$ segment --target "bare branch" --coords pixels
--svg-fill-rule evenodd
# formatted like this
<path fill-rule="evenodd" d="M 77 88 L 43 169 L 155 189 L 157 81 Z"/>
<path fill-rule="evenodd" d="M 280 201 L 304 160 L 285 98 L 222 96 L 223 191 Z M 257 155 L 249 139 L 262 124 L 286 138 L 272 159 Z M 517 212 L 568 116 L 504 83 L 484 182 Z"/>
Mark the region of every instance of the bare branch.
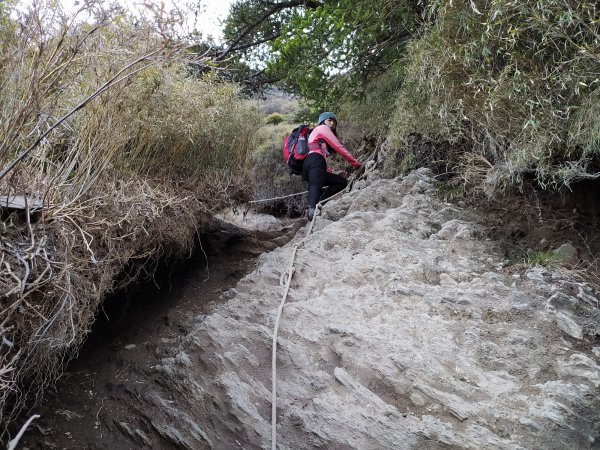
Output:
<path fill-rule="evenodd" d="M 310 0 L 294 0 L 290 1 L 277 3 L 271 3 L 269 8 L 253 22 L 249 24 L 236 35 L 233 39 L 229 41 L 229 45 L 216 57 L 216 61 L 222 60 L 225 56 L 234 51 L 251 47 L 253 45 L 249 45 L 238 47 L 237 45 L 247 36 L 258 27 L 266 20 L 272 16 L 286 9 L 298 7 L 303 5 L 308 8 L 315 8 L 322 5 L 322 3 Z M 276 38 L 280 34 L 276 34 L 270 39 L 266 39 L 261 41 L 257 41 L 256 45 L 263 43 Z"/>

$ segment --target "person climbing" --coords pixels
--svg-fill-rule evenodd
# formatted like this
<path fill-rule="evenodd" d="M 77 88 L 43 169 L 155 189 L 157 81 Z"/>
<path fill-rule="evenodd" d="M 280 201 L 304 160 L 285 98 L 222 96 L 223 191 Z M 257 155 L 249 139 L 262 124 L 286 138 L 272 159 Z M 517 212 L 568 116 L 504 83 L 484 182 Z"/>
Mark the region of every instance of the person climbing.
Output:
<path fill-rule="evenodd" d="M 302 178 L 308 182 L 308 219 L 312 220 L 316 210 L 317 203 L 334 195 L 344 189 L 347 185 L 347 180 L 344 172 L 334 173 L 332 169 L 326 166 L 326 158 L 334 151 L 341 155 L 352 167 L 357 168 L 361 165 L 342 144 L 337 137 L 337 118 L 333 112 L 324 112 L 319 116 L 317 126 L 311 133 L 308 139 L 308 146 L 309 152 L 303 163 Z M 324 186 L 328 187 L 322 192 Z"/>

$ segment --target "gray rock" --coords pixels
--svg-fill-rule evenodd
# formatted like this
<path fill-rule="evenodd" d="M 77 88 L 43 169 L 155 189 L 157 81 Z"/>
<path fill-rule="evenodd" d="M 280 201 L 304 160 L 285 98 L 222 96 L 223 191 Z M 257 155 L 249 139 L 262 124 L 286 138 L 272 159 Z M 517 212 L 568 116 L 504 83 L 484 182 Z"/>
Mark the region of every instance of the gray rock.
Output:
<path fill-rule="evenodd" d="M 433 239 L 449 240 L 456 239 L 470 239 L 478 235 L 478 228 L 473 224 L 455 219 L 442 224 L 442 229 L 430 237 Z"/>
<path fill-rule="evenodd" d="M 196 445 L 186 439 L 182 432 L 173 426 L 160 423 L 156 421 L 152 421 L 151 423 L 155 431 L 164 438 L 168 441 L 175 445 L 176 447 L 190 450 L 194 450 L 196 447 Z"/>
<path fill-rule="evenodd" d="M 573 350 L 563 338 L 563 332 L 580 339 L 599 333 L 597 301 L 591 291 L 544 268 L 533 268 L 522 277 L 505 272 L 493 242 L 482 239 L 485 233 L 460 210 L 456 211 L 435 197 L 430 170 L 420 170 L 400 179 L 365 181 L 361 188 L 327 204 L 314 232 L 298 250 L 290 294 L 282 316 L 277 349 L 277 425 L 278 449 L 342 448 L 347 449 L 487 448 L 502 449 L 537 448 L 559 449 L 563 441 L 573 448 L 588 448 L 596 430 L 600 368 L 597 363 L 599 350 Z M 271 350 L 273 326 L 283 290 L 278 280 L 298 239 L 260 257 L 257 269 L 239 282 L 235 293 L 196 326 L 156 369 L 163 386 L 169 386 L 169 401 L 154 394 L 143 399 L 154 413 L 152 425 L 170 444 L 185 448 L 203 448 L 210 444 L 220 448 L 270 448 L 271 416 Z"/>
<path fill-rule="evenodd" d="M 536 422 L 528 418 L 523 417 L 519 419 L 519 423 L 524 426 L 532 430 L 533 431 L 538 432 L 542 431 L 542 426 Z"/>
<path fill-rule="evenodd" d="M 223 297 L 227 299 L 230 299 L 236 296 L 238 292 L 236 289 L 229 289 L 223 293 Z M 203 316 L 202 314 L 201 316 Z"/>
<path fill-rule="evenodd" d="M 574 338 L 583 339 L 584 335 L 596 336 L 600 331 L 600 310 L 595 306 L 586 301 L 587 297 L 583 299 L 579 296 L 572 296 L 560 291 L 550 297 L 547 302 L 547 309 L 555 315 L 557 325 L 563 331 Z"/>
<path fill-rule="evenodd" d="M 549 273 L 547 269 L 543 267 L 535 266 L 527 271 L 525 275 L 527 279 L 538 282 L 544 284 L 546 284 L 546 280 L 545 276 L 549 275 Z"/>
<path fill-rule="evenodd" d="M 578 251 L 569 241 L 556 249 L 553 252 L 559 260 L 563 263 L 573 264 L 577 263 L 578 259 Z"/>
<path fill-rule="evenodd" d="M 205 314 L 198 314 L 195 319 L 197 323 L 198 322 L 200 323 L 203 322 L 205 320 L 206 316 Z"/>
<path fill-rule="evenodd" d="M 124 422 L 118 421 L 116 423 L 123 433 L 127 435 L 135 442 L 140 445 L 144 445 L 150 447 L 152 446 L 152 442 L 146 434 L 142 431 L 138 429 L 132 427 L 128 424 Z"/>
<path fill-rule="evenodd" d="M 182 351 L 177 354 L 175 361 L 178 365 L 181 365 L 187 367 L 192 367 L 193 365 L 191 360 L 188 354 Z"/>

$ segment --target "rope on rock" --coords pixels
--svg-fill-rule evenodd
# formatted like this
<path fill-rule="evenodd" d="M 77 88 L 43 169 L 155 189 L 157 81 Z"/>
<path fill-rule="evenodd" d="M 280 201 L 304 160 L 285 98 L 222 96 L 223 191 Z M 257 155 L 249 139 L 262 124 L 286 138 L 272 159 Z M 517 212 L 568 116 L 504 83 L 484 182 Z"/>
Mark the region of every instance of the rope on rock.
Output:
<path fill-rule="evenodd" d="M 271 198 L 267 199 L 255 200 L 247 202 L 249 204 L 259 203 L 273 201 L 279 200 L 296 196 L 302 195 L 307 193 L 309 191 L 303 191 L 305 192 L 301 192 L 287 195 L 279 197 Z"/>
<path fill-rule="evenodd" d="M 318 213 L 322 206 L 322 202 L 319 202 L 306 234 L 304 238 L 299 242 L 293 245 L 291 258 L 287 268 L 280 280 L 280 285 L 287 274 L 287 279 L 283 295 L 277 313 L 273 332 L 272 355 L 272 394 L 271 398 L 272 408 L 271 414 L 272 430 L 271 436 L 272 450 L 276 450 L 276 446 L 277 432 L 276 433 L 277 420 L 276 416 L 277 412 L 277 398 L 276 394 L 277 382 L 277 364 L 276 366 L 278 332 L 281 318 L 284 306 L 287 299 L 291 283 L 295 269 L 294 265 L 298 249 L 305 242 L 312 232 Z"/>
<path fill-rule="evenodd" d="M 377 164 L 377 154 L 378 150 L 375 150 L 352 176 L 346 188 L 332 196 L 319 202 L 316 206 L 316 210 L 305 236 L 301 241 L 293 245 L 291 258 L 287 268 L 280 279 L 280 284 L 283 284 L 283 279 L 287 276 L 283 296 L 277 311 L 273 334 L 272 347 L 272 393 L 271 397 L 272 409 L 271 413 L 272 431 L 271 436 L 272 450 L 276 450 L 277 446 L 277 397 L 276 393 L 277 383 L 277 368 L 276 364 L 277 358 L 277 346 L 278 332 L 284 306 L 287 299 L 291 283 L 295 269 L 294 265 L 298 249 L 303 245 L 311 234 L 316 222 L 316 219 L 325 203 L 347 192 L 351 192 L 354 182 L 363 178 L 373 171 Z"/>

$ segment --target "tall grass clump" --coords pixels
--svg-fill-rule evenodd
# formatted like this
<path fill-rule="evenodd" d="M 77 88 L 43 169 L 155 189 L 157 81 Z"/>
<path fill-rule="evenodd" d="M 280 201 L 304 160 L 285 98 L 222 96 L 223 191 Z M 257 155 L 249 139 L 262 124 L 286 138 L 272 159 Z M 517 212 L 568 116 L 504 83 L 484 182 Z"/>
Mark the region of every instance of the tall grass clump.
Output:
<path fill-rule="evenodd" d="M 122 10 L 104 7 L 103 2 L 87 1 L 79 13 L 65 14 L 56 2 L 39 1 L 17 10 L 14 2 L 0 4 L 0 196 L 24 198 L 25 210 L 16 213 L 2 206 L 0 226 L 0 427 L 4 439 L 8 425 L 39 398 L 81 345 L 106 294 L 151 272 L 160 257 L 184 255 L 192 246 L 197 232 L 209 219 L 212 211 L 246 195 L 253 135 L 260 120 L 254 109 L 238 96 L 238 89 L 211 76 L 205 55 L 192 55 L 171 30 L 175 19 L 158 14 L 158 20 L 130 17 Z"/>
<path fill-rule="evenodd" d="M 596 2 L 571 0 L 518 1 L 514 0 L 437 0 L 427 5 L 424 32 L 408 46 L 405 78 L 391 122 L 388 144 L 391 149 L 401 147 L 411 133 L 418 133 L 430 141 L 468 142 L 463 157 L 454 161 L 457 170 L 475 185 L 485 184 L 490 191 L 518 184 L 527 176 L 534 177 L 543 187 L 554 188 L 599 175 L 600 130 L 600 10 Z"/>

